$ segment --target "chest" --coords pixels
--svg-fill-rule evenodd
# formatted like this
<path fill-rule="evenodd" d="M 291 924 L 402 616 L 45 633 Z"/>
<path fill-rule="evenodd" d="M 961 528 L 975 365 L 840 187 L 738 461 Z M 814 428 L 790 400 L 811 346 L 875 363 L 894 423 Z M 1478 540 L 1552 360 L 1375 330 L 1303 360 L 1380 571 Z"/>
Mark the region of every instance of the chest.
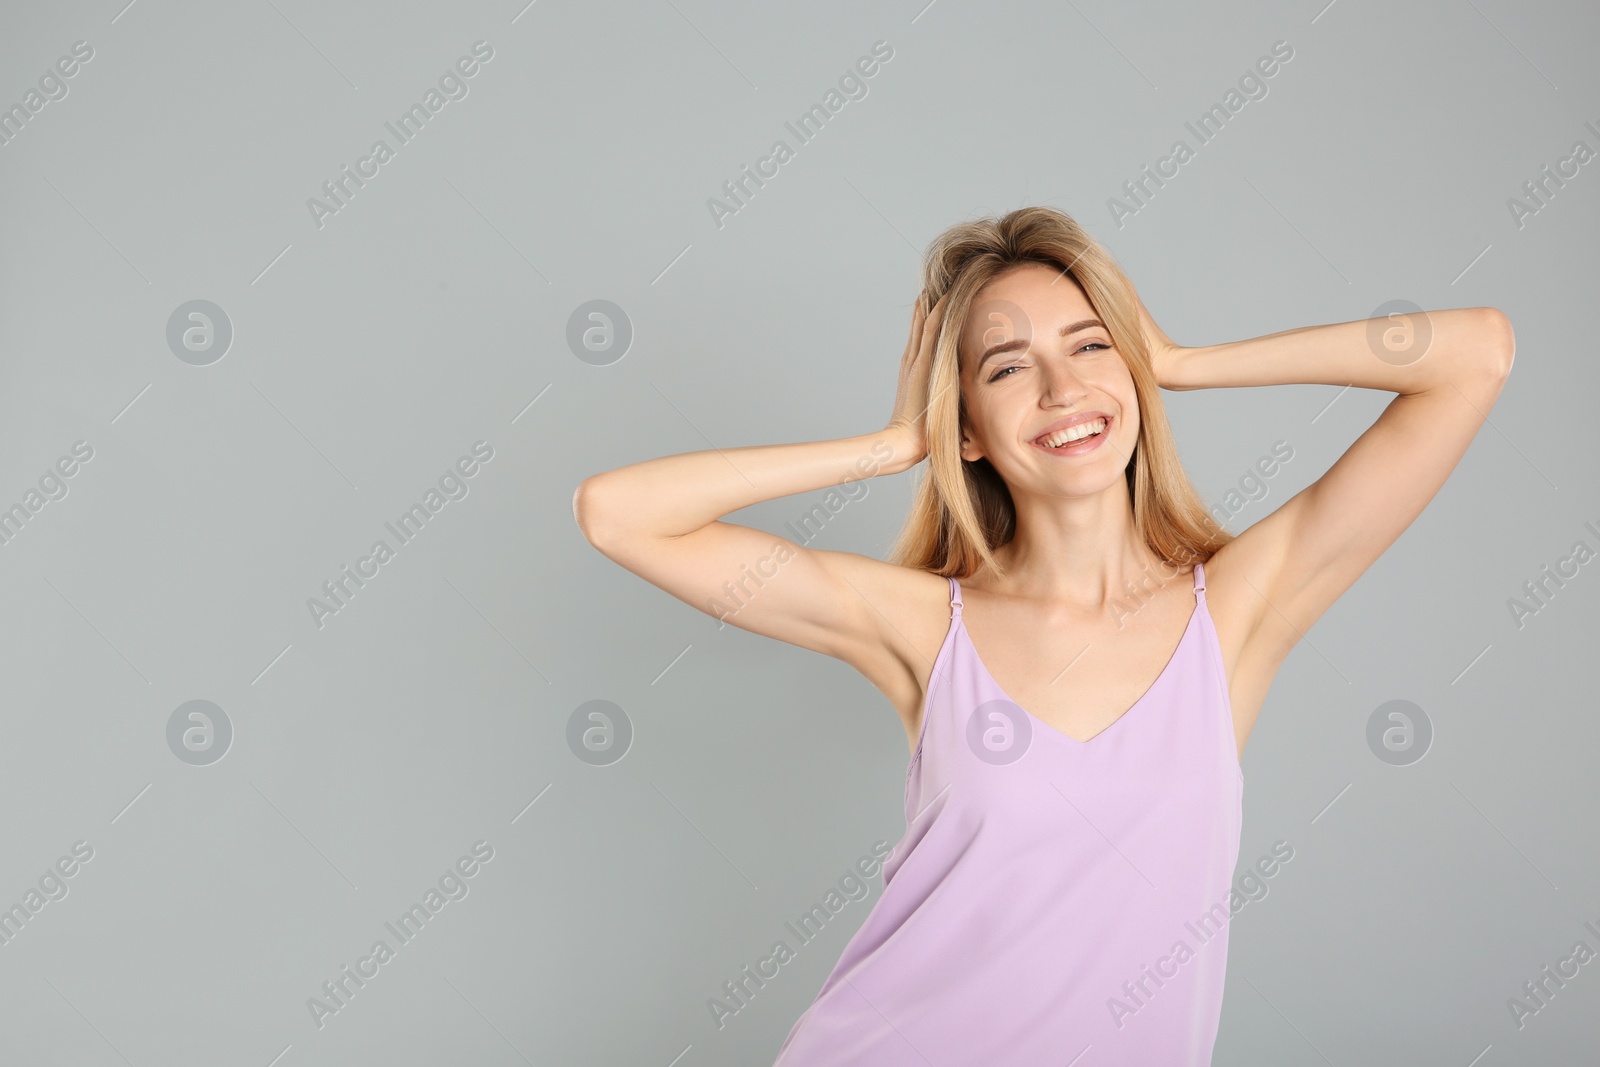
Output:
<path fill-rule="evenodd" d="M 1009 698 L 1044 725 L 1081 743 L 1088 743 L 1136 709 L 1155 690 L 1181 652 L 1200 638 L 1198 604 L 1179 614 L 1166 605 L 1159 612 L 1152 606 L 1115 626 L 1006 624 L 1001 632 L 980 614 L 974 625 L 970 611 L 966 619 L 966 637 L 979 669 Z"/>

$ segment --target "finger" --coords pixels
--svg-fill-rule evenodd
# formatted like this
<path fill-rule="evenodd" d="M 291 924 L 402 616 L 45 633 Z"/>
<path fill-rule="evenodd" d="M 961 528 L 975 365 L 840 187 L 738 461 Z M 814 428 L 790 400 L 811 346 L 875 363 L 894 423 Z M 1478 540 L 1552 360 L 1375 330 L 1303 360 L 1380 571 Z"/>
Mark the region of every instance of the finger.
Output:
<path fill-rule="evenodd" d="M 937 335 L 942 326 L 944 311 L 946 310 L 945 297 L 941 296 L 940 300 L 931 309 L 924 326 L 925 332 L 924 337 L 926 341 Z"/>

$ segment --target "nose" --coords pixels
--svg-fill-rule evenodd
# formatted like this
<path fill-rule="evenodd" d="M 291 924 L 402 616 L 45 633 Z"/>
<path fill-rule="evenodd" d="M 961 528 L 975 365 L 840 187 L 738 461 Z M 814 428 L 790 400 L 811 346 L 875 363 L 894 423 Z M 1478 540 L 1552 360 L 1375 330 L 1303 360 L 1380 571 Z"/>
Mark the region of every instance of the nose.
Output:
<path fill-rule="evenodd" d="M 1069 359 L 1063 358 L 1055 360 L 1046 359 L 1041 362 L 1041 378 L 1042 386 L 1041 405 L 1045 407 L 1062 407 L 1070 410 L 1079 407 L 1087 394 L 1087 388 L 1082 377 L 1073 370 Z"/>

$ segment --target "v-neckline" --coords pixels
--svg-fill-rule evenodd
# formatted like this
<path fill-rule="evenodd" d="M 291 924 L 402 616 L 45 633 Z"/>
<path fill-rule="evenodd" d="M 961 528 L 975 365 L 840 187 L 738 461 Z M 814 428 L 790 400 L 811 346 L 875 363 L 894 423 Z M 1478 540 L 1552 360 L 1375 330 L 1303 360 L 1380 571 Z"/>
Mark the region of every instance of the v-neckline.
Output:
<path fill-rule="evenodd" d="M 993 688 L 1006 700 L 1018 708 L 1034 723 L 1051 733 L 1080 748 L 1086 748 L 1114 729 L 1142 706 L 1168 674 L 1186 644 L 1199 619 L 1202 602 L 1197 594 L 1194 605 L 1183 633 L 1160 672 L 1136 701 L 1110 723 L 1087 740 L 1079 740 L 1039 718 L 1007 693 L 989 670 L 968 631 L 963 617 L 958 616 L 954 621 L 960 623 L 960 629 L 978 667 Z"/>

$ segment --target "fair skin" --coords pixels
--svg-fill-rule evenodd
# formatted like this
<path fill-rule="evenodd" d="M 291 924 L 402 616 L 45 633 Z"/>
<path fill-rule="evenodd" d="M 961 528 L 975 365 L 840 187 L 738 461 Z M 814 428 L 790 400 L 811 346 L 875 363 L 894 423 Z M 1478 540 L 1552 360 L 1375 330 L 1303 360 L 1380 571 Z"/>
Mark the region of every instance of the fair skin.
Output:
<path fill-rule="evenodd" d="M 1006 577 L 983 570 L 961 580 L 967 633 L 1001 689 L 1041 721 L 1078 741 L 1090 741 L 1134 706 L 1172 656 L 1195 608 L 1191 569 L 1166 566 L 1137 538 L 1123 472 L 1138 436 L 1139 412 L 1131 375 L 1103 324 L 1059 331 L 1097 316 L 1076 282 L 1052 268 L 1028 263 L 994 278 L 977 297 L 959 338 L 961 388 L 970 421 L 962 427 L 962 458 L 986 458 L 1005 479 L 1017 508 L 1017 535 L 994 552 Z M 1304 383 L 1386 390 L 1396 394 L 1381 415 L 1322 476 L 1238 535 L 1205 563 L 1206 601 L 1219 636 L 1240 758 L 1278 667 L 1307 630 L 1413 521 L 1455 468 L 1501 390 L 1514 358 L 1514 338 L 1506 316 L 1487 306 L 1428 312 L 1432 343 L 1421 359 L 1379 359 L 1370 346 L 1367 320 L 1306 327 L 1241 341 L 1192 348 L 1173 344 L 1140 303 L 1141 322 L 1159 385 L 1170 390 Z M 852 479 L 906 471 L 925 457 L 928 374 L 944 305 L 917 299 L 892 414 L 884 430 L 851 438 L 687 453 L 644 461 L 587 478 L 574 496 L 575 518 L 587 538 L 606 556 L 702 612 L 730 601 L 727 582 L 744 589 L 728 623 L 843 660 L 884 693 L 915 746 L 934 660 L 949 628 L 949 587 L 943 577 L 854 553 L 810 548 L 720 517 L 763 500 L 824 489 Z M 1031 441 L 1061 418 L 1088 412 L 1109 416 L 1098 447 L 1073 455 L 1046 454 Z M 1022 343 L 981 363 L 985 350 L 1016 340 Z"/>

